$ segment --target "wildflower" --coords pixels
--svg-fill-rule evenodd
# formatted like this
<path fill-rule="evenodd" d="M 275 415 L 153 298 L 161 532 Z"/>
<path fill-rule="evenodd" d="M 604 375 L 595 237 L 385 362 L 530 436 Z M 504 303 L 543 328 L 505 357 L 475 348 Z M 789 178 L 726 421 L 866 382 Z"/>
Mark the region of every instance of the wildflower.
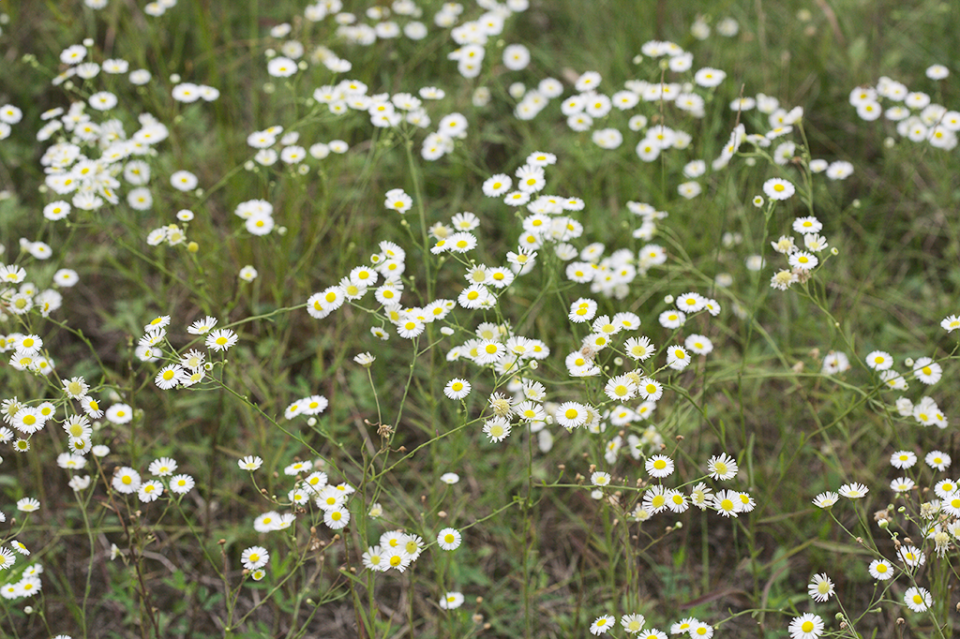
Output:
<path fill-rule="evenodd" d="M 155 476 L 159 476 L 161 477 L 171 475 L 176 470 L 178 466 L 176 461 L 170 458 L 160 458 L 153 461 L 148 467 L 148 471 Z"/>
<path fill-rule="evenodd" d="M 380 546 L 371 546 L 362 556 L 362 563 L 365 568 L 378 572 L 382 572 L 390 568 L 385 557 L 384 556 Z"/>
<path fill-rule="evenodd" d="M 448 398 L 457 400 L 465 398 L 471 392 L 471 385 L 465 380 L 457 378 L 448 382 L 444 388 L 444 393 Z"/>
<path fill-rule="evenodd" d="M 859 499 L 865 497 L 868 492 L 868 488 L 865 485 L 858 483 L 843 484 L 838 491 L 839 495 L 851 499 Z"/>
<path fill-rule="evenodd" d="M 960 316 L 956 315 L 951 315 L 941 320 L 941 327 L 948 332 L 960 329 Z"/>
<path fill-rule="evenodd" d="M 195 485 L 195 480 L 190 475 L 182 474 L 173 476 L 170 480 L 170 491 L 176 494 L 185 494 L 191 491 Z"/>
<path fill-rule="evenodd" d="M 891 455 L 890 462 L 895 468 L 904 469 L 912 467 L 917 461 L 917 457 L 913 452 L 902 450 L 896 452 Z"/>
<path fill-rule="evenodd" d="M 791 197 L 795 192 L 795 188 L 793 184 L 785 180 L 777 178 L 773 178 L 764 182 L 763 189 L 767 196 L 772 200 L 785 200 Z"/>
<path fill-rule="evenodd" d="M 41 580 L 37 577 L 26 577 L 21 580 L 17 586 L 21 596 L 25 597 L 29 597 L 34 595 L 41 590 L 42 585 Z"/>
<path fill-rule="evenodd" d="M 296 62 L 286 57 L 278 56 L 269 61 L 267 68 L 269 74 L 274 77 L 288 77 L 296 73 L 298 67 Z"/>
<path fill-rule="evenodd" d="M 702 639 L 709 639 L 713 637 L 714 631 L 713 627 L 703 622 L 699 622 L 693 624 L 689 632 L 690 637 Z"/>
<path fill-rule="evenodd" d="M 483 183 L 482 188 L 484 195 L 491 197 L 496 197 L 505 193 L 512 187 L 512 180 L 509 176 L 502 174 L 497 174 L 488 179 Z"/>
<path fill-rule="evenodd" d="M 573 323 L 582 323 L 590 321 L 595 317 L 597 307 L 597 303 L 591 299 L 580 298 L 571 305 L 568 317 Z"/>
<path fill-rule="evenodd" d="M 0 570 L 4 570 L 13 566 L 16 561 L 16 555 L 10 550 L 6 548 L 0 548 Z"/>
<path fill-rule="evenodd" d="M 533 401 L 524 401 L 517 406 L 514 411 L 522 420 L 529 422 L 543 422 L 546 417 L 546 413 L 543 407 Z"/>
<path fill-rule="evenodd" d="M 642 336 L 640 337 L 630 337 L 624 344 L 624 348 L 628 357 L 638 361 L 644 361 L 654 354 L 654 347 L 649 338 Z"/>
<path fill-rule="evenodd" d="M 565 402 L 558 407 L 556 415 L 556 419 L 559 424 L 568 430 L 585 425 L 588 415 L 587 410 L 584 405 L 574 402 Z"/>
<path fill-rule="evenodd" d="M 91 480 L 89 475 L 82 476 L 76 475 L 69 480 L 68 485 L 72 490 L 76 491 L 80 491 L 84 490 L 89 487 Z"/>
<path fill-rule="evenodd" d="M 255 570 L 261 568 L 266 565 L 269 559 L 269 553 L 264 547 L 254 546 L 244 550 L 241 556 L 241 562 L 245 569 L 250 570 Z"/>
<path fill-rule="evenodd" d="M 132 494 L 139 490 L 141 483 L 141 479 L 139 473 L 133 469 L 128 467 L 121 467 L 114 472 L 112 483 L 113 488 L 118 492 L 125 494 Z"/>
<path fill-rule="evenodd" d="M 729 480 L 736 476 L 739 469 L 736 461 L 731 457 L 723 453 L 721 455 L 711 457 L 708 463 L 707 469 L 709 474 L 716 480 Z"/>
<path fill-rule="evenodd" d="M 927 356 L 916 360 L 913 371 L 915 377 L 922 383 L 928 385 L 932 385 L 939 381 L 942 375 L 942 367 Z"/>
<path fill-rule="evenodd" d="M 116 424 L 122 424 L 129 423 L 133 418 L 133 410 L 129 405 L 121 403 L 112 405 L 105 413 L 105 418 L 109 421 Z"/>
<path fill-rule="evenodd" d="M 872 577 L 877 580 L 884 581 L 889 579 L 894 576 L 894 570 L 892 565 L 885 559 L 881 559 L 879 560 L 875 560 L 870 563 L 868 570 L 871 576 Z"/>
<path fill-rule="evenodd" d="M 712 505 L 719 514 L 725 517 L 737 517 L 742 510 L 742 502 L 737 492 L 724 490 L 717 493 L 712 499 Z"/>
<path fill-rule="evenodd" d="M 675 302 L 677 308 L 685 312 L 692 313 L 698 312 L 704 308 L 706 303 L 706 299 L 696 293 L 691 292 L 679 296 Z"/>
<path fill-rule="evenodd" d="M 163 485 L 159 481 L 151 480 L 141 485 L 141 486 L 137 492 L 140 501 L 146 503 L 154 501 L 163 493 L 164 489 Z"/>
<path fill-rule="evenodd" d="M 254 520 L 254 529 L 258 532 L 268 532 L 278 530 L 281 522 L 281 516 L 276 512 L 272 511 L 261 515 Z"/>
<path fill-rule="evenodd" d="M 401 547 L 395 547 L 393 548 L 384 548 L 383 551 L 387 568 L 394 568 L 399 572 L 403 572 L 412 564 L 412 559 L 408 553 Z"/>
<path fill-rule="evenodd" d="M 915 482 L 909 478 L 900 477 L 891 481 L 890 488 L 894 491 L 900 493 L 909 491 L 915 486 Z"/>
<path fill-rule="evenodd" d="M 599 486 L 601 487 L 609 485 L 611 481 L 611 477 L 609 473 L 603 472 L 598 472 L 593 473 L 590 478 L 591 484 L 595 486 Z"/>
<path fill-rule="evenodd" d="M 453 528 L 445 528 L 438 533 L 437 540 L 438 545 L 444 550 L 449 551 L 456 550 L 460 545 L 462 541 L 462 537 L 460 532 Z"/>
<path fill-rule="evenodd" d="M 789 264 L 796 269 L 805 270 L 811 270 L 817 266 L 819 259 L 814 255 L 810 253 L 801 251 L 792 254 L 789 259 Z"/>
<path fill-rule="evenodd" d="M 439 605 L 442 609 L 451 610 L 459 608 L 464 603 L 464 597 L 461 592 L 447 592 L 441 600 L 440 599 Z"/>
<path fill-rule="evenodd" d="M 689 355 L 685 349 L 679 346 L 672 346 L 667 349 L 667 366 L 675 370 L 683 370 L 689 365 L 690 361 Z"/>
<path fill-rule="evenodd" d="M 198 183 L 198 180 L 196 176 L 188 171 L 181 170 L 172 174 L 170 180 L 171 186 L 180 191 L 189 191 L 195 189 Z"/>
<path fill-rule="evenodd" d="M 177 364 L 173 364 L 165 367 L 160 370 L 155 377 L 155 383 L 161 390 L 167 390 L 175 387 L 182 382 L 185 375 L 181 366 Z"/>
<path fill-rule="evenodd" d="M 819 602 L 826 602 L 831 596 L 835 594 L 834 585 L 825 573 L 814 575 L 808 587 L 808 594 L 815 600 Z"/>
<path fill-rule="evenodd" d="M 710 504 L 710 500 L 712 496 L 711 489 L 701 482 L 696 484 L 691 491 L 690 497 L 692 504 L 704 511 Z"/>
<path fill-rule="evenodd" d="M 788 627 L 791 639 L 818 639 L 822 634 L 824 630 L 824 622 L 820 616 L 809 613 L 807 613 L 799 617 L 793 618 Z"/>
<path fill-rule="evenodd" d="M 684 342 L 685 347 L 697 354 L 706 355 L 713 351 L 713 342 L 704 336 L 696 334 L 694 334 L 687 337 Z"/>
<path fill-rule="evenodd" d="M 952 479 L 945 479 L 935 484 L 934 491 L 940 499 L 945 499 L 957 491 L 959 486 Z"/>
<path fill-rule="evenodd" d="M 640 614 L 628 614 L 621 617 L 620 623 L 624 630 L 629 634 L 635 634 L 640 632 L 645 624 L 645 617 Z"/>
<path fill-rule="evenodd" d="M 238 461 L 238 464 L 241 469 L 250 471 L 254 471 L 260 468 L 264 462 L 259 456 L 247 456 Z"/>
<path fill-rule="evenodd" d="M 225 351 L 237 343 L 238 337 L 236 333 L 229 329 L 218 329 L 211 332 L 206 339 L 205 343 L 208 348 L 217 351 Z"/>
<path fill-rule="evenodd" d="M 906 590 L 904 594 L 904 600 L 906 605 L 915 612 L 923 612 L 932 606 L 932 598 L 929 591 L 921 587 L 911 587 Z"/>
<path fill-rule="evenodd" d="M 883 371 L 892 367 L 893 363 L 893 359 L 890 354 L 882 351 L 873 351 L 866 356 L 866 363 L 869 368 L 879 371 Z"/>
<path fill-rule="evenodd" d="M 609 615 L 605 615 L 596 619 L 589 628 L 590 634 L 597 635 L 604 634 L 614 627 L 616 621 L 614 616 Z"/>
<path fill-rule="evenodd" d="M 384 205 L 388 209 L 397 211 L 402 214 L 407 212 L 412 206 L 412 198 L 401 189 L 392 189 L 386 193 Z"/>
<path fill-rule="evenodd" d="M 932 451 L 925 456 L 925 463 L 932 468 L 943 472 L 951 463 L 951 457 L 947 454 L 940 451 Z"/>
<path fill-rule="evenodd" d="M 666 456 L 662 455 L 657 455 L 648 459 L 645 464 L 645 468 L 651 476 L 659 478 L 666 477 L 673 473 L 674 469 L 674 464 L 673 460 Z"/>
<path fill-rule="evenodd" d="M 511 434 L 511 425 L 504 417 L 495 417 L 484 424 L 483 431 L 489 438 L 491 442 L 498 443 L 502 441 Z"/>
<path fill-rule="evenodd" d="M 897 552 L 900 559 L 908 566 L 913 567 L 917 567 L 925 563 L 925 557 L 921 551 L 916 547 L 912 545 L 904 545 L 899 548 Z"/>
<path fill-rule="evenodd" d="M 678 490 L 674 489 L 667 489 L 664 494 L 667 507 L 674 513 L 681 513 L 686 511 L 689 507 L 686 496 Z"/>
<path fill-rule="evenodd" d="M 660 324 L 665 328 L 669 328 L 671 329 L 678 328 L 684 324 L 686 319 L 685 313 L 681 311 L 675 311 L 669 310 L 661 313 L 658 319 Z"/>

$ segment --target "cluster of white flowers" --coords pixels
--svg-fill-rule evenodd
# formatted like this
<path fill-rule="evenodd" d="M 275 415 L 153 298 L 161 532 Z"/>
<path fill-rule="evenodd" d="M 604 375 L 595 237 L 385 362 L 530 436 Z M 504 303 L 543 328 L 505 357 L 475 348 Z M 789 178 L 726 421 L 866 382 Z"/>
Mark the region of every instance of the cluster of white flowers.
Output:
<path fill-rule="evenodd" d="M 948 151 L 957 147 L 957 133 L 960 129 L 960 112 L 931 101 L 931 95 L 922 91 L 911 91 L 902 83 L 884 76 L 874 86 L 860 86 L 851 91 L 849 101 L 861 119 L 871 122 L 882 117 L 895 124 L 897 135 L 916 143 L 926 142 L 933 147 Z M 950 72 L 942 65 L 933 65 L 926 70 L 927 77 L 935 82 L 947 78 Z"/>
<path fill-rule="evenodd" d="M 642 634 L 643 639 L 667 639 L 668 634 L 654 627 L 646 627 L 646 618 L 641 614 L 634 613 L 623 615 L 620 619 L 620 625 L 623 631 L 629 635 L 635 635 Z M 669 635 L 685 635 L 695 639 L 699 638 L 708 639 L 714 636 L 714 627 L 694 617 L 689 617 L 680 620 L 670 626 Z M 613 615 L 606 614 L 596 618 L 592 623 L 589 630 L 592 635 L 599 636 L 607 633 L 616 630 L 617 618 Z"/>
<path fill-rule="evenodd" d="M 121 494 L 136 494 L 140 502 L 149 503 L 158 500 L 167 491 L 179 497 L 191 491 L 195 485 L 195 481 L 193 477 L 187 474 L 174 474 L 178 467 L 178 463 L 173 458 L 157 458 L 149 465 L 148 472 L 157 479 L 144 481 L 138 471 L 130 467 L 122 467 L 115 469 L 111 482 L 113 489 Z M 129 406 L 124 409 L 129 412 Z"/>
<path fill-rule="evenodd" d="M 282 513 L 271 511 L 262 514 L 255 519 L 253 527 L 256 532 L 264 533 L 288 529 L 296 523 L 298 513 L 307 512 L 311 519 L 320 519 L 331 530 L 339 530 L 348 525 L 351 519 L 351 514 L 348 508 L 348 499 L 356 491 L 349 483 L 329 484 L 327 473 L 317 469 L 323 462 L 310 462 L 298 461 L 284 467 L 284 475 L 296 478 L 295 484 L 287 493 L 288 502 L 281 504 L 290 507 L 293 511 Z M 252 473 L 262 466 L 263 460 L 257 456 L 248 456 L 238 461 L 239 467 Z M 306 398 L 305 403 L 309 405 L 314 398 Z M 325 406 L 325 401 L 316 403 Z"/>
<path fill-rule="evenodd" d="M 790 268 L 778 271 L 771 279 L 771 287 L 781 290 L 786 290 L 795 283 L 807 281 L 813 272 L 821 262 L 819 254 L 829 247 L 827 239 L 819 234 L 823 227 L 821 222 L 814 216 L 797 217 L 792 226 L 793 231 L 803 236 L 803 248 L 799 247 L 795 238 L 788 235 L 781 236 L 777 241 L 771 243 L 773 249 L 786 257 Z M 783 180 L 771 179 L 764 186 L 764 192 L 776 194 L 771 199 L 785 199 L 782 194 L 792 194 L 794 190 L 792 184 Z M 830 368 L 825 364 L 825 370 Z"/>
<path fill-rule="evenodd" d="M 425 542 L 420 536 L 399 530 L 384 532 L 380 537 L 377 545 L 371 546 L 362 554 L 362 561 L 364 568 L 377 572 L 384 572 L 393 569 L 401 573 L 411 566 L 421 555 L 426 546 Z"/>
<path fill-rule="evenodd" d="M 40 576 L 44 572 L 43 565 L 36 563 L 28 566 L 23 570 L 18 581 L 8 583 L 0 587 L 0 598 L 10 601 L 29 598 L 41 592 L 43 586 Z M 17 555 L 30 556 L 30 551 L 19 542 L 15 541 L 10 544 L 17 554 L 7 548 L 0 548 L 0 570 L 10 569 L 14 564 Z"/>

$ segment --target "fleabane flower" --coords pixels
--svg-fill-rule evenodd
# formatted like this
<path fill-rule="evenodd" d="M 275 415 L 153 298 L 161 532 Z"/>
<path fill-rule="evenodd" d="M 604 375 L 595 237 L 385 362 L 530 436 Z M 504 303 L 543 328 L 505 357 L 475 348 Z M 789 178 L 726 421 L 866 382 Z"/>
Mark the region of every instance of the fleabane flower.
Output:
<path fill-rule="evenodd" d="M 266 565 L 269 559 L 269 553 L 264 547 L 254 546 L 244 550 L 241 556 L 241 562 L 245 569 L 250 570 L 255 570 Z"/>
<path fill-rule="evenodd" d="M 911 587 L 906 590 L 904 594 L 904 602 L 913 612 L 923 612 L 930 608 L 932 604 L 932 598 L 929 591 L 921 587 Z"/>
<path fill-rule="evenodd" d="M 822 635 L 825 626 L 821 617 L 810 613 L 807 613 L 799 617 L 793 618 L 788 627 L 791 639 L 817 639 Z"/>
<path fill-rule="evenodd" d="M 209 333 L 205 341 L 206 346 L 212 350 L 224 352 L 237 343 L 238 339 L 238 335 L 230 329 L 216 329 Z"/>
<path fill-rule="evenodd" d="M 864 498 L 869 491 L 867 487 L 863 484 L 854 482 L 855 483 L 846 484 L 842 485 L 838 491 L 839 495 L 851 499 L 859 499 Z"/>
<path fill-rule="evenodd" d="M 448 551 L 456 550 L 460 545 L 462 541 L 462 536 L 460 532 L 453 528 L 445 528 L 438 533 L 437 542 L 441 549 Z"/>
<path fill-rule="evenodd" d="M 687 351 L 682 347 L 674 345 L 667 348 L 667 366 L 675 370 L 684 370 L 690 363 L 690 357 Z"/>
<path fill-rule="evenodd" d="M 385 194 L 384 206 L 388 209 L 396 211 L 399 213 L 404 214 L 412 208 L 413 199 L 401 189 L 392 189 Z"/>
<path fill-rule="evenodd" d="M 673 473 L 674 469 L 674 463 L 672 459 L 663 455 L 655 455 L 647 460 L 645 464 L 645 468 L 650 475 L 657 478 L 661 478 L 666 477 Z"/>
<path fill-rule="evenodd" d="M 893 359 L 891 355 L 883 351 L 873 351 L 866 356 L 865 361 L 867 366 L 872 369 L 879 371 L 887 370 L 893 366 Z"/>
<path fill-rule="evenodd" d="M 819 508 L 826 509 L 831 507 L 836 504 L 839 499 L 838 492 L 827 492 L 821 493 L 814 499 L 812 503 Z"/>
<path fill-rule="evenodd" d="M 610 629 L 614 628 L 616 622 L 615 617 L 608 615 L 604 615 L 594 620 L 589 629 L 590 633 L 596 636 L 607 633 Z"/>
<path fill-rule="evenodd" d="M 808 594 L 815 600 L 819 602 L 825 602 L 835 594 L 834 585 L 825 573 L 814 575 L 811 581 L 808 585 Z"/>
<path fill-rule="evenodd" d="M 471 389 L 470 383 L 463 379 L 455 378 L 446 384 L 444 388 L 444 393 L 449 399 L 459 400 L 464 398 L 470 393 Z"/>
<path fill-rule="evenodd" d="M 795 192 L 795 188 L 793 184 L 785 180 L 777 178 L 773 178 L 765 182 L 763 186 L 763 190 L 768 197 L 772 200 L 785 200 L 791 197 Z"/>
<path fill-rule="evenodd" d="M 725 452 L 717 456 L 712 456 L 708 462 L 707 469 L 710 476 L 717 480 L 728 480 L 733 478 L 737 475 L 739 468 L 735 459 L 729 456 Z"/>
<path fill-rule="evenodd" d="M 241 469 L 250 471 L 254 471 L 260 468 L 264 461 L 258 456 L 246 456 L 238 461 L 238 464 Z"/>

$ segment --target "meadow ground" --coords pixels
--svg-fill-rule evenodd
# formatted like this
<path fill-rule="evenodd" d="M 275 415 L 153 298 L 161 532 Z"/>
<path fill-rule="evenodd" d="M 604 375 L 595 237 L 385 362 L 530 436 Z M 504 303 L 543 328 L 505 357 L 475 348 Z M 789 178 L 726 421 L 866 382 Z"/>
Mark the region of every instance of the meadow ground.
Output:
<path fill-rule="evenodd" d="M 951 637 L 959 619 L 960 495 L 955 467 L 960 280 L 960 164 L 956 150 L 960 119 L 959 4 L 868 0 L 669 2 L 551 0 L 375 1 L 80 0 L 0 2 L 0 442 L 0 635 L 14 637 L 642 637 Z"/>

